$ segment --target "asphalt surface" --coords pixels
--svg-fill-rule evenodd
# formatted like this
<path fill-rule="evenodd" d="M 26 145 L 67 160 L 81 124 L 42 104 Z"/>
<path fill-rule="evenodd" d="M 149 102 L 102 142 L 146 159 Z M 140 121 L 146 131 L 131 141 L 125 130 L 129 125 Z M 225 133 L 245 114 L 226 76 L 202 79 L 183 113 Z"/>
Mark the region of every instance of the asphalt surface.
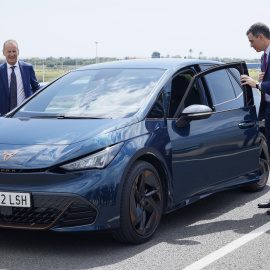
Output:
<path fill-rule="evenodd" d="M 270 200 L 270 186 L 266 186 L 264 191 L 256 193 L 247 192 L 241 189 L 226 191 L 215 194 L 184 208 L 169 214 L 163 215 L 161 225 L 154 237 L 147 243 L 140 245 L 126 245 L 115 242 L 110 235 L 95 235 L 87 233 L 55 233 L 44 231 L 29 231 L 0 229 L 0 269 L 107 269 L 184 269 L 219 249 L 240 238 L 269 222 L 270 218 L 265 209 L 257 209 L 257 203 Z M 214 261 L 202 269 L 208 270 L 245 269 L 253 270 L 257 269 L 268 270 L 268 256 L 270 252 L 270 230 Z"/>

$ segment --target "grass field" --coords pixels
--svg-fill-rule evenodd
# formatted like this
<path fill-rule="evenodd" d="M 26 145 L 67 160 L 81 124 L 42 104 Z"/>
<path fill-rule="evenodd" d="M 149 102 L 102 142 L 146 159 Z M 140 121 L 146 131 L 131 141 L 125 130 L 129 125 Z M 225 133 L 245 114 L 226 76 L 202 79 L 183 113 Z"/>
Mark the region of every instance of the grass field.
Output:
<path fill-rule="evenodd" d="M 249 73 L 250 77 L 251 77 L 256 81 L 258 81 L 258 73 L 259 75 L 258 71 L 250 70 L 249 69 Z"/>
<path fill-rule="evenodd" d="M 45 67 L 44 70 L 44 82 L 50 82 L 57 78 L 58 77 L 75 68 L 73 67 L 75 66 L 65 66 L 64 69 L 58 68 L 60 69 L 49 68 Z M 36 66 L 35 71 L 36 76 L 38 81 L 41 82 L 43 82 L 43 70 L 42 66 Z M 76 67 L 79 68 L 79 66 Z"/>

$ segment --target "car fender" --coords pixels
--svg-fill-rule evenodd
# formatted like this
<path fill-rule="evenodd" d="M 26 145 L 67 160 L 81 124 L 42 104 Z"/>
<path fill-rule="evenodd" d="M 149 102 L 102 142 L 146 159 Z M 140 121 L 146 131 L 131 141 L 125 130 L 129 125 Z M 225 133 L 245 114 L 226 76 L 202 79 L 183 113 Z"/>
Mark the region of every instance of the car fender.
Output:
<path fill-rule="evenodd" d="M 164 171 L 164 174 L 160 177 L 163 183 L 164 201 L 164 212 L 165 212 L 172 207 L 173 200 L 172 199 L 172 177 L 171 170 L 168 166 L 168 162 L 160 152 L 156 148 L 146 146 L 138 150 L 135 147 L 133 150 L 133 154 L 129 157 L 129 161 L 126 165 L 119 184 L 117 196 L 117 205 L 120 205 L 123 187 L 127 176 L 130 169 L 135 162 L 135 161 L 140 160 L 146 161 L 154 165 L 159 173 Z M 171 159 L 171 155 L 168 155 L 168 159 Z"/>

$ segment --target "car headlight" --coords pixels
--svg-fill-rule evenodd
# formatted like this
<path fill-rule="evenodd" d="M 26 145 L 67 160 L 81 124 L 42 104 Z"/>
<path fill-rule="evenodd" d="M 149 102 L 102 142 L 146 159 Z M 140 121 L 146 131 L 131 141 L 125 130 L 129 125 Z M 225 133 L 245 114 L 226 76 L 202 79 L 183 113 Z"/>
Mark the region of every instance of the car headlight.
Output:
<path fill-rule="evenodd" d="M 118 153 L 122 147 L 124 143 L 121 143 L 108 147 L 101 151 L 89 156 L 70 163 L 65 165 L 59 167 L 69 171 L 80 170 L 98 168 L 100 169 L 106 167 L 115 157 Z"/>

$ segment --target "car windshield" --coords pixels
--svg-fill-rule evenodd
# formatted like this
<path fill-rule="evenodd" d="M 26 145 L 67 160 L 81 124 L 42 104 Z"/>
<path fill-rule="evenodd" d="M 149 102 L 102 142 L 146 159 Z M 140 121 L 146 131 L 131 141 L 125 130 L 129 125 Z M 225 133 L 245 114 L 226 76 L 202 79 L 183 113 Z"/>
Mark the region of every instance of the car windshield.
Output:
<path fill-rule="evenodd" d="M 135 114 L 141 106 L 165 71 L 161 69 L 101 69 L 99 70 L 80 70 L 71 72 L 50 85 L 23 106 L 13 117 L 54 118 L 52 117 L 63 118 L 118 118 L 129 117 Z"/>

